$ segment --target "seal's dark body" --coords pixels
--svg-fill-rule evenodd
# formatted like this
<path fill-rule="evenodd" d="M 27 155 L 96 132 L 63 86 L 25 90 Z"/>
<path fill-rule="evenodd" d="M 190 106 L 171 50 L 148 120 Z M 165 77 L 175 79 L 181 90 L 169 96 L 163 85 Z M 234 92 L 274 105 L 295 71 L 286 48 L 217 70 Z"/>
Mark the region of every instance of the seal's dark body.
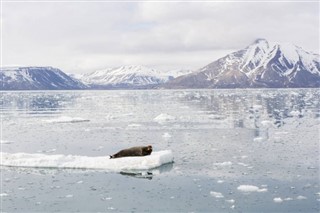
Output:
<path fill-rule="evenodd" d="M 111 158 L 130 157 L 131 156 L 143 156 L 150 155 L 152 151 L 152 146 L 150 145 L 148 146 L 143 146 L 133 147 L 126 149 L 122 150 L 115 154 L 110 156 L 110 158 Z"/>

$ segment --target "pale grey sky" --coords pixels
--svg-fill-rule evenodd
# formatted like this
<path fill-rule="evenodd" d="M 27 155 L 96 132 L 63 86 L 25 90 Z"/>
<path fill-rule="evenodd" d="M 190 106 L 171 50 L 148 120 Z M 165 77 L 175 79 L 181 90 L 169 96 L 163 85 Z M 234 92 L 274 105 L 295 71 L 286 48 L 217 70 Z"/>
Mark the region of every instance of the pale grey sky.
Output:
<path fill-rule="evenodd" d="M 161 70 L 185 68 L 197 69 L 235 50 L 241 49 L 247 46 L 257 38 L 265 38 L 270 41 L 287 42 L 293 43 L 315 53 L 319 53 L 319 2 L 154 2 L 79 2 L 75 1 L 65 2 L 14 2 L 4 1 L 2 5 L 2 57 L 4 66 L 14 65 L 31 66 L 51 66 L 59 68 L 68 73 L 85 73 L 109 67 L 136 64 L 147 66 Z"/>

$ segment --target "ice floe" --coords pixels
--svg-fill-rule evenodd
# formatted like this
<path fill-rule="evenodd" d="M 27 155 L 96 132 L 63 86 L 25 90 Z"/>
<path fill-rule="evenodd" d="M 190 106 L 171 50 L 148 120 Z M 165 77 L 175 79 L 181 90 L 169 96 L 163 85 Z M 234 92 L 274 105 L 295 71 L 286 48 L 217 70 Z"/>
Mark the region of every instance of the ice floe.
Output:
<path fill-rule="evenodd" d="M 160 124 L 168 122 L 172 122 L 172 121 L 176 120 L 176 117 L 173 116 L 165 113 L 161 113 L 161 114 L 154 118 L 153 120 L 156 122 L 160 123 Z"/>
<path fill-rule="evenodd" d="M 244 192 L 266 192 L 268 191 L 267 188 L 260 188 L 256 186 L 252 185 L 241 185 L 237 187 L 238 190 Z"/>
<path fill-rule="evenodd" d="M 227 166 L 231 166 L 232 164 L 232 162 L 228 161 L 227 162 L 215 163 L 213 164 L 216 166 L 222 166 L 220 167 Z"/>
<path fill-rule="evenodd" d="M 277 197 L 272 200 L 276 203 L 282 203 L 283 201 L 283 199 L 279 197 Z"/>
<path fill-rule="evenodd" d="M 113 171 L 118 172 L 125 171 L 146 170 L 158 167 L 164 164 L 173 162 L 173 155 L 171 150 L 166 150 L 162 151 L 154 152 L 151 155 L 142 157 L 128 157 L 113 159 L 109 159 L 109 156 L 90 157 L 88 156 L 66 155 L 51 155 L 43 154 L 13 153 L 15 154 L 1 152 L 2 158 L 1 165 L 5 166 L 16 167 L 23 167 L 46 168 L 52 168 L 75 169 L 99 169 Z"/>
<path fill-rule="evenodd" d="M 210 190 L 210 195 L 216 198 L 224 198 L 223 194 L 219 192 L 211 191 Z"/>

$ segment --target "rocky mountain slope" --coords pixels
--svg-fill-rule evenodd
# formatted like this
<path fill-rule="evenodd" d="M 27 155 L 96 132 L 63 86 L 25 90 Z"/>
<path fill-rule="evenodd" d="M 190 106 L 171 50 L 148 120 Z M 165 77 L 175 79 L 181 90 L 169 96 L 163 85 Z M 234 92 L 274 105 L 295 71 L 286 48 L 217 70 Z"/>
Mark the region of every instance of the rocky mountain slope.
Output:
<path fill-rule="evenodd" d="M 264 39 L 259 39 L 246 48 L 230 54 L 211 63 L 195 72 L 188 75 L 181 76 L 173 80 L 165 85 L 166 88 L 248 88 L 263 87 L 278 88 L 301 87 L 320 87 L 320 59 L 318 54 L 314 54 L 306 51 L 301 48 L 291 44 L 282 44 L 274 42 L 269 42 Z"/>
<path fill-rule="evenodd" d="M 63 89 L 67 90 L 76 89 L 85 89 L 88 87 L 76 79 L 70 77 L 60 70 L 56 68 L 50 67 L 5 67 L 0 69 L 0 89 L 3 90 L 54 90 Z"/>

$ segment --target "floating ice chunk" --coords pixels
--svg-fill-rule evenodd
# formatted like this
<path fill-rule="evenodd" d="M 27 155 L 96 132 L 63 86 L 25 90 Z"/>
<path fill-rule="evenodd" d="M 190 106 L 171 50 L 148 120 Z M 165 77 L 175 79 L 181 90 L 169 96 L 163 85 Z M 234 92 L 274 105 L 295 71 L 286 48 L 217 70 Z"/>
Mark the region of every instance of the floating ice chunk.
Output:
<path fill-rule="evenodd" d="M 52 119 L 44 120 L 45 122 L 50 123 L 72 123 L 85 122 L 89 122 L 90 120 L 79 117 L 72 117 L 66 116 L 62 116 L 57 118 Z"/>
<path fill-rule="evenodd" d="M 292 201 L 294 199 L 289 197 L 284 199 L 286 201 Z"/>
<path fill-rule="evenodd" d="M 216 198 L 224 198 L 223 194 L 219 192 L 210 191 L 210 195 Z"/>
<path fill-rule="evenodd" d="M 158 167 L 164 164 L 173 162 L 173 155 L 171 150 L 163 150 L 165 151 L 152 152 L 152 154 L 148 156 L 140 157 L 128 157 L 113 159 L 109 159 L 109 156 L 91 157 L 86 156 L 66 155 L 57 155 L 37 154 L 17 153 L 13 154 L 7 153 L 2 152 L 2 158 L 1 165 L 5 166 L 16 167 L 24 167 L 47 168 L 59 168 L 82 169 L 99 169 L 113 171 L 118 172 L 122 171 L 139 170 L 146 170 Z"/>
<path fill-rule="evenodd" d="M 231 200 L 224 200 L 228 203 L 232 203 L 231 204 L 235 203 L 235 200 L 233 199 L 229 199 Z"/>
<path fill-rule="evenodd" d="M 154 118 L 154 121 L 160 123 L 160 124 L 162 123 L 171 122 L 177 119 L 176 118 L 176 117 L 170 115 L 165 113 L 163 113 Z"/>
<path fill-rule="evenodd" d="M 306 200 L 307 198 L 307 197 L 299 195 L 299 196 L 296 197 L 297 200 Z"/>
<path fill-rule="evenodd" d="M 1 192 L 0 197 L 5 197 L 9 195 L 6 193 L 2 193 Z"/>
<path fill-rule="evenodd" d="M 223 166 L 221 167 L 226 166 L 231 166 L 232 164 L 232 162 L 228 161 L 227 162 L 215 163 L 213 164 L 217 166 Z"/>
<path fill-rule="evenodd" d="M 256 137 L 252 140 L 255 142 L 260 142 L 264 141 L 264 138 L 262 137 Z"/>
<path fill-rule="evenodd" d="M 300 115 L 301 113 L 298 111 L 292 111 L 288 114 L 295 117 L 296 117 Z"/>
<path fill-rule="evenodd" d="M 164 138 L 171 138 L 172 137 L 169 133 L 165 132 L 162 136 Z"/>
<path fill-rule="evenodd" d="M 112 197 L 104 197 L 106 198 L 101 198 L 101 200 L 105 201 L 112 200 Z"/>
<path fill-rule="evenodd" d="M 67 198 L 72 198 L 74 196 L 71 194 L 64 196 Z"/>
<path fill-rule="evenodd" d="M 283 199 L 279 197 L 277 197 L 272 200 L 276 203 L 282 203 L 283 201 Z"/>
<path fill-rule="evenodd" d="M 267 188 L 260 188 L 256 186 L 250 185 L 241 185 L 237 187 L 238 190 L 244 192 L 266 192 L 268 191 Z"/>

